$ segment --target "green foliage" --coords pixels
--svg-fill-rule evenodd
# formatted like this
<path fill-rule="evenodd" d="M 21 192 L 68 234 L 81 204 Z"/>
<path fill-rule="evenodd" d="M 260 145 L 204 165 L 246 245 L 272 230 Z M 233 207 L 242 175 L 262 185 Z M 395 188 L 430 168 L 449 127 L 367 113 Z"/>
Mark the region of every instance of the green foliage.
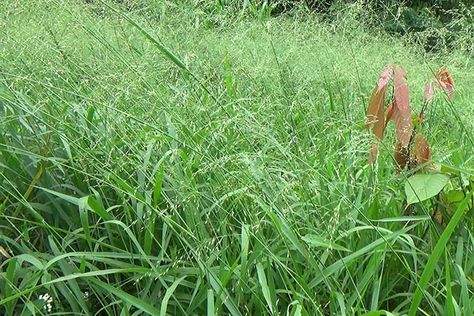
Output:
<path fill-rule="evenodd" d="M 425 290 L 431 277 L 433 276 L 437 263 L 443 252 L 451 236 L 459 222 L 463 217 L 469 203 L 473 195 L 472 191 L 471 193 L 464 198 L 462 202 L 457 209 L 453 217 L 444 231 L 440 237 L 434 248 L 432 253 L 429 258 L 421 276 L 420 279 L 419 285 L 416 290 L 410 308 L 408 315 L 412 316 L 416 315 Z M 465 310 L 466 312 L 472 308 L 468 305 Z"/>
<path fill-rule="evenodd" d="M 472 128 L 473 70 L 463 47 L 448 56 L 429 59 L 415 46 L 408 46 L 401 40 L 368 32 L 358 20 L 360 6 L 356 4 L 329 24 L 298 15 L 271 17 L 271 10 L 254 2 L 200 1 L 7 1 L 0 10 L 1 50 L 0 59 L 0 315 L 39 315 L 48 313 L 46 293 L 52 298 L 52 313 L 95 315 L 187 314 L 192 315 L 289 313 L 293 315 L 362 314 L 406 314 L 410 309 L 413 295 L 424 285 L 419 308 L 431 314 L 444 314 L 447 301 L 458 314 L 472 314 L 472 269 L 473 265 L 472 202 L 464 212 L 451 212 L 459 223 L 440 239 L 439 226 L 418 202 L 416 216 L 402 216 L 403 188 L 399 184 L 406 174 L 394 175 L 392 162 L 380 161 L 375 171 L 366 167 L 366 153 L 371 140 L 362 130 L 364 113 L 374 78 L 386 62 L 401 63 L 410 71 L 410 85 L 423 86 L 435 65 L 447 64 L 456 79 L 455 117 L 442 94 L 434 97 L 426 116 L 425 134 L 430 136 L 434 161 L 442 161 L 461 183 L 452 181 L 445 187 L 448 202 L 442 210 L 447 212 L 464 204 L 458 193 L 472 191 L 472 147 L 465 135 Z M 446 249 L 444 262 L 439 264 L 439 243 Z M 380 147 L 381 155 L 392 154 L 394 148 Z M 423 95 L 414 93 L 412 98 L 421 102 Z M 428 227 L 430 235 L 421 238 Z"/>
<path fill-rule="evenodd" d="M 431 198 L 435 196 L 441 192 L 448 182 L 449 178 L 447 175 L 438 173 L 430 173 L 426 174 L 416 174 L 408 178 L 405 184 L 405 192 L 407 196 L 407 201 L 408 205 L 426 200 Z"/>

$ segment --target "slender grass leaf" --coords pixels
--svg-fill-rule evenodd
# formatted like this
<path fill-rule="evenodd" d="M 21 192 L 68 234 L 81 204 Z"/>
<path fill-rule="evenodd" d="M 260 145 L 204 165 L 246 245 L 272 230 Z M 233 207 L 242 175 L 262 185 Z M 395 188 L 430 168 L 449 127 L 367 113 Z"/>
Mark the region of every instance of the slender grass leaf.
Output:
<path fill-rule="evenodd" d="M 214 304 L 214 294 L 212 289 L 209 289 L 207 292 L 207 315 L 209 316 L 213 316 L 215 315 Z"/>
<path fill-rule="evenodd" d="M 166 316 L 166 313 L 168 305 L 169 300 L 178 286 L 186 277 L 187 276 L 183 276 L 175 281 L 173 283 L 167 290 L 165 294 L 161 303 L 161 306 L 159 315 L 162 316 Z M 156 315 L 158 314 L 153 314 Z"/>
<path fill-rule="evenodd" d="M 453 303 L 453 299 L 451 283 L 451 276 L 450 269 L 451 263 L 449 259 L 448 249 L 445 249 L 445 263 L 446 283 L 446 303 L 445 303 L 447 315 L 455 315 L 454 307 Z"/>
<path fill-rule="evenodd" d="M 274 309 L 271 298 L 270 290 L 268 285 L 266 276 L 264 268 L 262 264 L 261 263 L 257 263 L 257 265 L 256 265 L 259 283 L 260 284 L 263 295 L 270 311 L 271 311 L 272 314 Z"/>
<path fill-rule="evenodd" d="M 303 240 L 311 246 L 337 250 L 349 252 L 352 251 L 345 247 L 338 244 L 332 241 L 330 241 L 320 236 L 318 236 L 313 234 L 309 234 L 304 236 L 303 235 L 302 240 Z"/>
<path fill-rule="evenodd" d="M 160 315 L 160 311 L 156 308 L 140 299 L 123 291 L 116 287 L 110 285 L 95 278 L 91 278 L 90 281 L 95 284 L 99 286 L 108 292 L 116 296 L 122 300 L 126 303 L 134 306 L 140 310 L 149 314 L 150 315 Z"/>
<path fill-rule="evenodd" d="M 466 196 L 466 197 L 463 201 L 458 207 L 439 239 L 434 248 L 426 264 L 422 274 L 419 281 L 418 286 L 413 297 L 411 305 L 409 311 L 408 316 L 414 316 L 416 315 L 423 296 L 424 291 L 435 270 L 438 260 L 442 254 L 448 242 L 450 237 L 454 231 L 457 225 L 462 218 L 470 200 L 474 193 L 472 192 Z"/>

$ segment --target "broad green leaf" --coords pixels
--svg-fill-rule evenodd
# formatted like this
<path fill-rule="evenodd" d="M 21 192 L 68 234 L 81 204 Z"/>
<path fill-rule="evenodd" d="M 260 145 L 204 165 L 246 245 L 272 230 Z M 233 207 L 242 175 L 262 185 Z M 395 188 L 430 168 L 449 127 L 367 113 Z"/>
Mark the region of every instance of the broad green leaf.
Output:
<path fill-rule="evenodd" d="M 447 192 L 446 193 L 445 198 L 447 203 L 449 204 L 453 204 L 461 202 L 464 199 L 465 195 L 463 191 L 461 190 L 451 190 Z"/>
<path fill-rule="evenodd" d="M 436 195 L 444 188 L 450 178 L 447 175 L 439 173 L 433 173 L 431 174 L 416 174 L 410 177 L 405 184 L 405 192 L 407 197 L 407 201 L 408 205 L 420 202 L 428 199 Z"/>

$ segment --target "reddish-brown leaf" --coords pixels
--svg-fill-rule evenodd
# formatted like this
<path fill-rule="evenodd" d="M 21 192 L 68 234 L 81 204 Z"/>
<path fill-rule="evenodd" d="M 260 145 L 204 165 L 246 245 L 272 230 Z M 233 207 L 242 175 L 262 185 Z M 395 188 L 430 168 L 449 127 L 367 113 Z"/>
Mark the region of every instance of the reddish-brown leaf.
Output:
<path fill-rule="evenodd" d="M 409 103 L 409 90 L 406 81 L 407 76 L 405 70 L 401 66 L 397 66 L 394 71 L 394 96 L 397 108 L 402 112 L 408 111 L 410 110 Z"/>
<path fill-rule="evenodd" d="M 394 110 L 394 106 L 393 103 L 391 104 L 387 107 L 386 116 L 385 125 L 387 125 L 389 121 L 393 119 Z"/>
<path fill-rule="evenodd" d="M 435 211 L 433 215 L 434 220 L 439 224 L 444 226 L 445 224 L 445 220 L 443 215 L 439 209 L 439 208 L 436 207 Z"/>
<path fill-rule="evenodd" d="M 388 65 L 382 72 L 380 76 L 376 86 L 373 91 L 368 105 L 366 129 L 369 130 L 373 127 L 373 134 L 380 139 L 383 139 L 383 136 L 386 125 L 384 118 L 385 115 L 384 110 L 384 104 L 388 82 L 392 79 L 394 68 L 392 65 Z"/>
<path fill-rule="evenodd" d="M 437 72 L 436 77 L 437 80 L 439 85 L 447 94 L 449 99 L 451 100 L 454 94 L 454 83 L 452 78 L 449 72 L 446 67 L 441 67 L 439 71 Z"/>
<path fill-rule="evenodd" d="M 398 140 L 402 147 L 407 147 L 409 143 L 412 134 L 413 126 L 411 116 L 411 112 L 409 102 L 409 91 L 408 87 L 406 83 L 406 73 L 401 66 L 397 66 L 394 71 L 394 101 L 395 107 L 393 115 L 396 125 L 396 131 Z"/>
<path fill-rule="evenodd" d="M 382 72 L 377 83 L 377 87 L 379 91 L 383 89 L 387 86 L 389 82 L 392 78 L 393 74 L 393 65 L 388 65 Z"/>
<path fill-rule="evenodd" d="M 409 152 L 407 147 L 403 147 L 401 143 L 397 141 L 395 149 L 394 157 L 396 162 L 398 166 L 397 171 L 399 171 L 405 168 L 409 161 Z"/>
<path fill-rule="evenodd" d="M 366 129 L 368 130 L 372 129 L 373 134 L 381 140 L 383 139 L 385 127 L 384 112 L 384 104 L 387 85 L 383 86 L 380 90 L 378 86 L 374 88 L 369 102 L 367 118 Z M 372 164 L 376 159 L 378 155 L 378 144 L 373 142 L 371 149 L 369 153 L 369 164 Z"/>
<path fill-rule="evenodd" d="M 400 112 L 396 113 L 395 118 L 396 130 L 397 138 L 403 147 L 407 147 L 410 141 L 411 136 L 413 129 L 412 119 L 411 114 L 408 110 L 408 112 L 404 111 L 406 112 Z"/>
<path fill-rule="evenodd" d="M 385 96 L 383 96 L 383 98 L 379 107 L 379 110 L 377 114 L 377 120 L 374 125 L 373 131 L 374 135 L 380 139 L 381 140 L 383 140 L 385 127 L 385 122 L 384 117 L 385 119 L 384 102 Z"/>
<path fill-rule="evenodd" d="M 428 82 L 425 86 L 424 94 L 424 98 L 426 103 L 430 102 L 434 94 L 434 87 L 433 82 Z"/>
<path fill-rule="evenodd" d="M 430 161 L 431 159 L 431 152 L 430 147 L 427 141 L 423 135 L 419 134 L 417 134 L 414 139 L 412 152 L 414 157 L 414 161 L 419 165 L 423 165 Z"/>
<path fill-rule="evenodd" d="M 376 86 L 373 91 L 369 102 L 367 114 L 367 122 L 365 126 L 367 130 L 372 130 L 373 134 L 381 140 L 383 139 L 386 125 L 393 113 L 394 106 L 390 106 L 389 115 L 387 112 L 387 122 L 385 119 L 384 105 L 387 87 L 394 74 L 394 68 L 392 65 L 388 65 L 382 72 Z M 369 163 L 373 163 L 376 159 L 378 154 L 378 144 L 374 142 L 369 153 Z"/>
<path fill-rule="evenodd" d="M 385 127 L 384 114 L 384 103 L 385 97 L 386 87 L 379 91 L 377 87 L 376 87 L 373 92 L 369 105 L 366 127 L 368 130 L 373 126 L 373 134 L 377 137 L 382 140 L 384 132 Z M 373 164 L 376 159 L 378 155 L 378 143 L 374 142 L 369 153 L 369 164 Z"/>
<path fill-rule="evenodd" d="M 386 87 L 380 90 L 376 87 L 373 92 L 371 98 L 369 102 L 367 118 L 366 129 L 369 130 L 373 127 L 373 131 L 374 135 L 378 137 L 379 139 L 383 139 L 383 134 L 385 126 L 384 115 L 384 103 L 385 97 Z"/>

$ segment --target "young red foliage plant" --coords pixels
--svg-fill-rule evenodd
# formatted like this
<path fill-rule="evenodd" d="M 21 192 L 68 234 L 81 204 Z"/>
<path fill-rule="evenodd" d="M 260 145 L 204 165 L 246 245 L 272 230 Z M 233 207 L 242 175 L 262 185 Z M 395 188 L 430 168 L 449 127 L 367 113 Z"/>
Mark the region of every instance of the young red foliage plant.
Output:
<path fill-rule="evenodd" d="M 406 167 L 409 162 L 409 153 L 408 148 L 402 146 L 400 142 L 396 142 L 395 150 L 394 154 L 394 158 L 397 164 L 397 168 L 396 166 L 397 172 L 398 172 L 402 170 Z"/>
<path fill-rule="evenodd" d="M 397 66 L 395 70 L 394 81 L 394 109 L 393 118 L 395 122 L 397 138 L 403 148 L 408 147 L 412 133 L 413 129 L 412 120 L 412 116 L 409 101 L 409 89 L 406 83 L 407 76 L 405 70 L 401 66 Z"/>
<path fill-rule="evenodd" d="M 442 67 L 437 73 L 434 79 L 426 84 L 424 94 L 425 102 L 419 115 L 413 114 L 410 107 L 409 92 L 409 88 L 406 82 L 408 76 L 402 66 L 398 65 L 388 65 L 382 72 L 369 100 L 367 115 L 366 129 L 371 131 L 381 141 L 384 137 L 384 133 L 389 121 L 394 121 L 397 141 L 396 142 L 394 157 L 397 164 L 397 171 L 403 170 L 406 166 L 410 169 L 427 164 L 431 159 L 431 152 L 430 147 L 425 137 L 420 134 L 416 134 L 416 127 L 420 125 L 423 121 L 425 108 L 432 99 L 434 95 L 436 84 L 447 93 L 448 98 L 452 98 L 454 91 L 454 83 L 450 74 L 446 68 Z M 369 155 L 369 163 L 373 164 L 377 158 L 378 154 L 378 141 L 372 143 Z M 385 111 L 385 100 L 387 87 L 392 80 L 393 82 L 393 98 Z"/>
<path fill-rule="evenodd" d="M 428 82 L 425 86 L 424 95 L 425 103 L 426 103 L 430 102 L 433 96 L 434 96 L 434 92 L 435 86 L 433 82 Z"/>
<path fill-rule="evenodd" d="M 447 94 L 449 99 L 452 100 L 454 93 L 454 83 L 452 78 L 449 72 L 446 67 L 441 67 L 437 73 L 436 75 L 436 79 L 438 83 L 440 88 L 442 88 Z"/>
<path fill-rule="evenodd" d="M 373 134 L 381 140 L 383 140 L 385 128 L 390 120 L 394 120 L 396 125 L 397 138 L 401 148 L 406 148 L 409 144 L 413 128 L 411 117 L 411 113 L 409 101 L 409 90 L 405 80 L 407 76 L 405 70 L 400 65 L 388 65 L 382 72 L 376 86 L 373 91 L 368 105 L 366 129 L 368 130 L 372 129 Z M 393 99 L 385 114 L 384 108 L 386 91 L 389 83 L 393 80 Z M 373 142 L 369 156 L 369 162 L 372 164 L 378 156 L 378 143 Z"/>
<path fill-rule="evenodd" d="M 431 159 L 431 151 L 428 143 L 424 136 L 420 134 L 417 134 L 414 139 L 414 142 L 412 150 L 413 158 L 412 156 L 412 161 L 413 161 L 418 165 L 424 165 L 430 161 Z"/>

